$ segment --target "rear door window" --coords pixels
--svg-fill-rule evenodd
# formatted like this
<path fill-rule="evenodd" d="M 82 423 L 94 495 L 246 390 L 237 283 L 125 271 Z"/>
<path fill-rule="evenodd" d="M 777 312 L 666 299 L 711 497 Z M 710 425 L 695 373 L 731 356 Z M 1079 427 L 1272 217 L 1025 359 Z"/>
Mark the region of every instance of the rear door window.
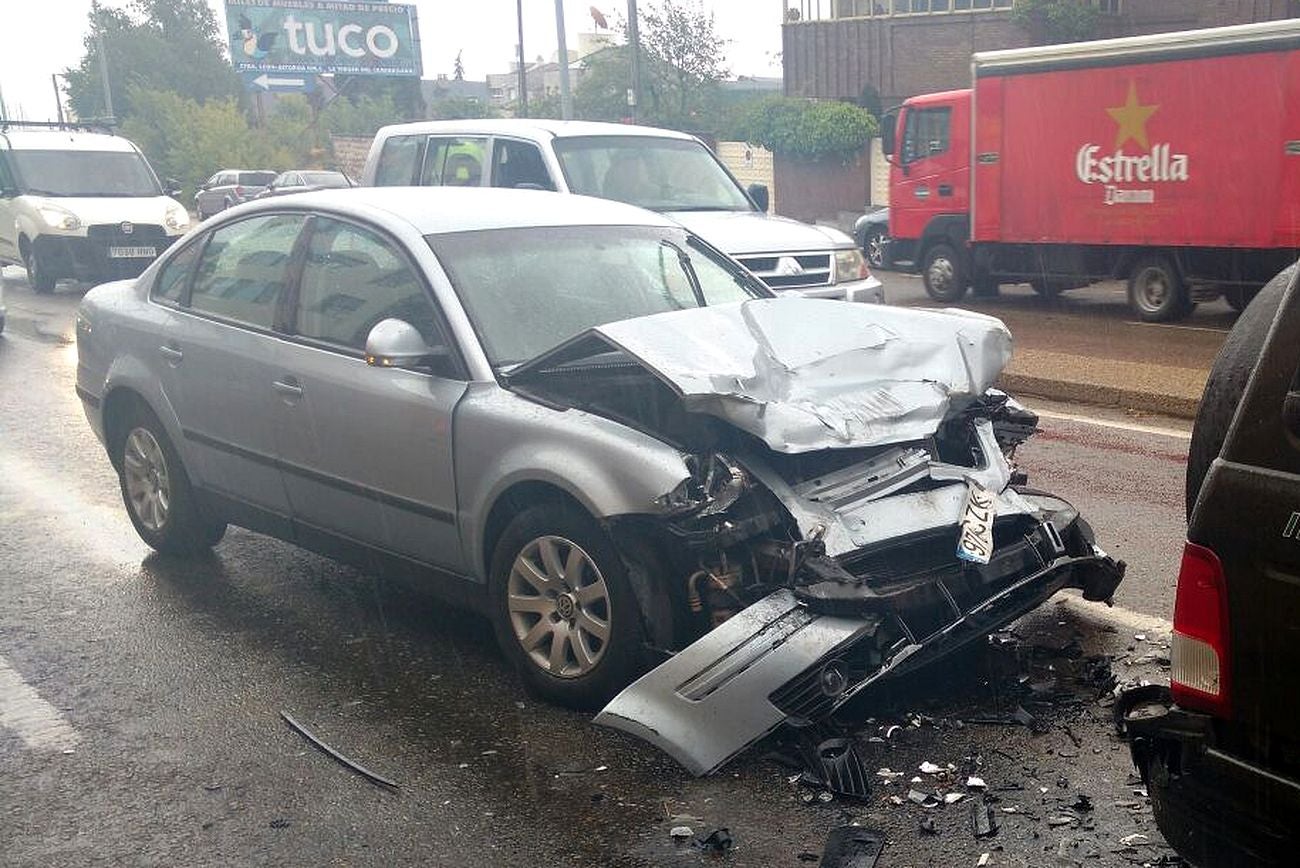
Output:
<path fill-rule="evenodd" d="M 192 288 L 190 306 L 194 310 L 263 329 L 271 329 L 275 324 L 277 306 L 287 287 L 294 248 L 306 218 L 301 215 L 264 215 L 250 218 L 223 226 L 213 232 L 198 264 Z"/>
<path fill-rule="evenodd" d="M 421 186 L 481 186 L 483 169 L 487 159 L 487 139 L 471 137 L 428 137 L 420 182 Z"/>
<path fill-rule="evenodd" d="M 390 137 L 385 141 L 378 160 L 374 182 L 375 186 L 411 186 L 416 176 L 420 157 L 421 137 L 411 135 Z"/>

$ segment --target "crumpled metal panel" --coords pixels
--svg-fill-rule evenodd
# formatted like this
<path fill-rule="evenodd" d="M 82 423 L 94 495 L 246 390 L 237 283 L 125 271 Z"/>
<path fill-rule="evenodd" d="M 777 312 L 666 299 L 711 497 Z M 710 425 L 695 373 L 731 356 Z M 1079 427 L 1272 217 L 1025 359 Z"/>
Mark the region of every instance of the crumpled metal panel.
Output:
<path fill-rule="evenodd" d="M 687 409 L 716 416 L 762 439 L 773 450 L 792 454 L 829 448 L 864 447 L 920 439 L 932 435 L 950 411 L 985 393 L 1011 358 L 1013 340 L 1005 326 L 995 318 L 960 310 L 922 310 L 892 307 L 844 305 L 799 298 L 775 298 L 665 313 L 607 324 L 593 330 L 641 362 L 682 394 Z"/>

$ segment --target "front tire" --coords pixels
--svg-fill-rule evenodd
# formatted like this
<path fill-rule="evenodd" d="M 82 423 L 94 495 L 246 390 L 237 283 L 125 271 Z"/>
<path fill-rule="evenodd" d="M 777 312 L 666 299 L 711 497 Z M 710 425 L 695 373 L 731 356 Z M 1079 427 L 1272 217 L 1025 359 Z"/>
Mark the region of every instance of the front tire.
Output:
<path fill-rule="evenodd" d="M 938 243 L 928 248 L 923 260 L 921 271 L 925 290 L 934 300 L 946 303 L 953 303 L 961 300 L 968 288 L 964 265 L 953 247 L 946 243 Z"/>
<path fill-rule="evenodd" d="M 26 268 L 28 281 L 34 292 L 38 294 L 49 294 L 54 291 L 57 280 L 44 257 L 38 254 L 36 250 L 29 246 L 24 255 L 24 264 Z"/>
<path fill-rule="evenodd" d="M 884 253 L 886 238 L 885 234 L 879 230 L 871 230 L 865 237 L 863 245 L 863 252 L 869 266 L 873 269 L 883 269 L 885 265 L 885 257 Z"/>
<path fill-rule="evenodd" d="M 1143 322 L 1165 322 L 1186 317 L 1195 307 L 1179 272 L 1170 259 L 1162 255 L 1139 259 L 1133 267 L 1128 285 L 1128 298 L 1131 307 Z"/>
<path fill-rule="evenodd" d="M 206 516 L 198 503 L 178 454 L 156 417 L 145 409 L 138 407 L 130 411 L 115 445 L 121 492 L 130 519 L 138 534 L 149 546 L 162 553 L 180 556 L 190 556 L 206 551 L 218 542 L 225 533 L 226 523 Z"/>
<path fill-rule="evenodd" d="M 554 703 L 589 710 L 605 704 L 644 668 L 644 647 L 638 607 L 623 561 L 605 531 L 581 510 L 563 503 L 548 503 L 527 508 L 511 519 L 494 548 L 489 578 L 490 613 L 499 645 L 533 692 Z"/>

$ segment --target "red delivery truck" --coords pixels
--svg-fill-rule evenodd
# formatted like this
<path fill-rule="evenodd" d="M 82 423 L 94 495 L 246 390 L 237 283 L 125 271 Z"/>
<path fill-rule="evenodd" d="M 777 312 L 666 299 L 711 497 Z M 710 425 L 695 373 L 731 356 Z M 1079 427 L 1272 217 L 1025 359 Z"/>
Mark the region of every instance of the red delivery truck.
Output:
<path fill-rule="evenodd" d="M 1029 283 L 1045 296 L 1105 279 L 1126 279 L 1133 310 L 1145 321 L 1168 321 L 1187 315 L 1197 303 L 1224 295 L 1239 310 L 1271 276 L 1296 259 L 1300 243 L 1300 19 L 1130 38 L 975 54 L 972 65 L 973 89 L 912 97 L 882 124 L 890 171 L 890 258 L 915 262 L 930 296 L 944 302 L 958 301 L 967 290 L 992 295 L 1002 283 Z"/>

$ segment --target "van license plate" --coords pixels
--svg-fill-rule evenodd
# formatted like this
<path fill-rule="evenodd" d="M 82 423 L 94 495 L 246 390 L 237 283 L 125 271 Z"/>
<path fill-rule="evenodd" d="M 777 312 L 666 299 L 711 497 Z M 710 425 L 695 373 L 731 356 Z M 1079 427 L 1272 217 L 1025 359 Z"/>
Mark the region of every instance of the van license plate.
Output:
<path fill-rule="evenodd" d="M 111 246 L 108 250 L 108 254 L 110 258 L 135 258 L 156 257 L 156 248 L 151 246 Z"/>
<path fill-rule="evenodd" d="M 968 483 L 968 492 L 960 519 L 960 531 L 957 549 L 958 558 L 980 564 L 988 564 L 993 550 L 993 525 L 996 514 L 996 495 L 976 483 Z"/>

